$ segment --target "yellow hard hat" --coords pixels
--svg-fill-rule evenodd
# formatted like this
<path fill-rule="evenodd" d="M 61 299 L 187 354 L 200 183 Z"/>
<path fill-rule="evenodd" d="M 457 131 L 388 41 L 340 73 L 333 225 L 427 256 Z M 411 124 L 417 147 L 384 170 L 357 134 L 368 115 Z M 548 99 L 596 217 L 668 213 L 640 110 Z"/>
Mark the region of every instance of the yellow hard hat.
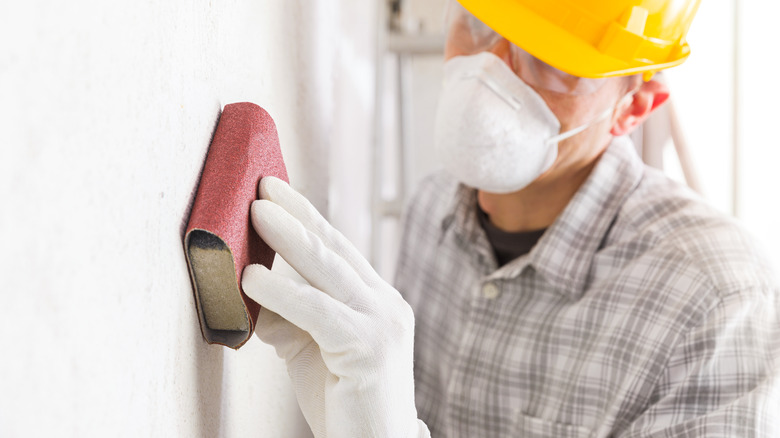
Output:
<path fill-rule="evenodd" d="M 643 73 L 647 81 L 657 71 L 681 64 L 689 55 L 690 49 L 686 41 L 686 35 L 701 0 L 458 0 L 463 7 L 506 39 L 543 61 L 567 73 L 584 78 L 612 77 Z"/>

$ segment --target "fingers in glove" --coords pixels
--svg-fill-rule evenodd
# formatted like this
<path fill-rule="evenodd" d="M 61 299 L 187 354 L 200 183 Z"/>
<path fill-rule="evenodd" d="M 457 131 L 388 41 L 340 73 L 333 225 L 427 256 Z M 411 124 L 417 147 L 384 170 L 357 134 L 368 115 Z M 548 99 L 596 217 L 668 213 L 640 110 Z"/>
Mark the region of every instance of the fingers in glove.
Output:
<path fill-rule="evenodd" d="M 354 297 L 359 296 L 365 285 L 361 278 L 347 261 L 325 245 L 319 237 L 305 228 L 301 222 L 277 204 L 267 200 L 253 201 L 251 209 L 253 226 L 264 241 L 279 254 L 304 278 L 313 286 L 329 294 L 335 299 L 344 303 L 351 303 Z"/>
<path fill-rule="evenodd" d="M 319 237 L 325 245 L 345 259 L 361 277 L 366 284 L 374 285 L 382 280 L 364 257 L 344 235 L 330 225 L 307 199 L 289 186 L 286 182 L 274 177 L 265 177 L 260 181 L 259 188 L 261 198 L 274 202 L 300 221 L 304 227 Z"/>
<path fill-rule="evenodd" d="M 277 355 L 281 358 L 289 362 L 312 343 L 314 342 L 311 336 L 306 332 L 277 314 L 264 307 L 261 307 L 255 328 L 255 333 L 259 339 L 275 348 Z"/>
<path fill-rule="evenodd" d="M 354 325 L 349 323 L 358 315 L 352 309 L 332 297 L 309 285 L 300 283 L 270 271 L 262 265 L 250 265 L 245 268 L 242 278 L 242 287 L 246 294 L 261 305 L 308 333 L 321 348 L 332 351 L 337 350 L 343 346 L 345 336 L 351 336 L 351 330 Z"/>

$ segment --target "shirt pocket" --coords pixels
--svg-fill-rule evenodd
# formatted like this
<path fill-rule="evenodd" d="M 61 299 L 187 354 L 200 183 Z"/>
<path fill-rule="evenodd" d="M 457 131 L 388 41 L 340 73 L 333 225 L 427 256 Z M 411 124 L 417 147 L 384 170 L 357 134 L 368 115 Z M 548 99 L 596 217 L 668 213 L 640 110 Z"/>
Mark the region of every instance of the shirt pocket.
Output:
<path fill-rule="evenodd" d="M 513 436 L 528 438 L 588 438 L 594 436 L 592 431 L 583 427 L 552 422 L 534 417 L 518 414 Z"/>

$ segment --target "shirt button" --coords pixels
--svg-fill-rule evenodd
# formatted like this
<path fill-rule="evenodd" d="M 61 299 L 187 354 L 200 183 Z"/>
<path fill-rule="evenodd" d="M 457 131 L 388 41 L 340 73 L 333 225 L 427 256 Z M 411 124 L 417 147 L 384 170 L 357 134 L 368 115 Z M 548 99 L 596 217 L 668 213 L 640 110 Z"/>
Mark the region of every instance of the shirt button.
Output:
<path fill-rule="evenodd" d="M 482 293 L 485 298 L 491 300 L 497 298 L 500 294 L 500 289 L 496 284 L 492 282 L 487 282 L 489 283 L 484 284 L 482 288 Z"/>

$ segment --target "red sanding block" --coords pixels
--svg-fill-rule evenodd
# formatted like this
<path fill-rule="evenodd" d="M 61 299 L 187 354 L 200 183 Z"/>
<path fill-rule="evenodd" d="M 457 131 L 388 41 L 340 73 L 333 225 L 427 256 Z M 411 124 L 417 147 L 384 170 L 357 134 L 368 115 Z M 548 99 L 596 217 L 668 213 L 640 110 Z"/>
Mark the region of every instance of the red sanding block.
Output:
<path fill-rule="evenodd" d="M 257 303 L 248 298 L 241 288 L 241 273 L 248 264 L 261 264 L 271 269 L 275 252 L 264 243 L 252 228 L 250 216 L 250 205 L 258 196 L 258 183 L 264 176 L 274 176 L 289 182 L 282 156 L 275 124 L 267 112 L 255 104 L 246 102 L 225 105 L 207 156 L 184 238 L 185 253 L 193 285 L 202 334 L 208 343 L 224 345 L 238 350 L 252 335 L 260 307 Z"/>

